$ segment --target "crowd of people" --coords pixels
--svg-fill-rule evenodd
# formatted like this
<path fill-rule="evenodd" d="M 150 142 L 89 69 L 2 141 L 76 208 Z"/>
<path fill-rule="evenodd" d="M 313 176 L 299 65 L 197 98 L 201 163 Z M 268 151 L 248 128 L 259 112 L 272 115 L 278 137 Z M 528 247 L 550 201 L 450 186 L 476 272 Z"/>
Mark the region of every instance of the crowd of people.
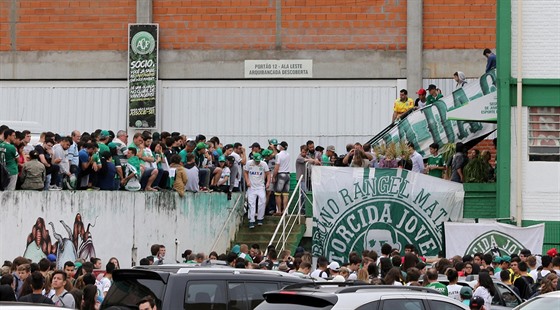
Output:
<path fill-rule="evenodd" d="M 44 258 L 37 262 L 33 262 L 25 257 L 18 257 L 11 261 L 5 261 L 2 267 L 0 282 L 0 301 L 14 301 L 41 304 L 47 304 L 65 308 L 87 310 L 98 309 L 112 284 L 112 273 L 117 269 L 121 269 L 118 259 L 113 257 L 103 266 L 100 258 L 92 258 L 88 261 L 78 260 L 74 262 L 70 261 L 65 262 L 63 269 L 57 269 L 56 256 L 51 254 L 48 258 Z"/>
<path fill-rule="evenodd" d="M 382 245 L 381 254 L 374 251 L 351 252 L 346 262 L 329 261 L 326 257 L 318 256 L 315 266 L 311 254 L 302 247 L 298 247 L 293 255 L 290 250 L 277 251 L 274 246 L 268 246 L 264 253 L 258 244 L 235 244 L 228 253 L 195 253 L 191 250 L 184 250 L 182 263 L 201 265 L 221 261 L 233 268 L 273 270 L 289 273 L 293 273 L 334 282 L 358 281 L 363 284 L 429 287 L 448 297 L 461 301 L 475 309 L 491 309 L 492 299 L 496 294 L 494 281 L 500 281 L 524 300 L 559 289 L 558 280 L 560 273 L 560 256 L 555 248 L 551 249 L 544 255 L 534 255 L 526 248 L 516 254 L 497 256 L 491 253 L 426 259 L 418 254 L 413 244 L 406 244 L 403 253 L 387 244 Z M 15 301 L 52 304 L 61 307 L 86 310 L 98 309 L 113 283 L 112 278 L 113 271 L 122 267 L 114 256 L 104 267 L 100 258 L 66 262 L 61 270 L 56 270 L 56 258 L 52 255 L 37 262 L 21 257 L 3 263 L 0 281 L 0 301 Z M 151 255 L 140 260 L 139 265 L 178 263 L 173 259 L 166 259 L 165 245 L 155 244 L 150 247 Z M 477 282 L 473 290 L 469 286 L 457 284 L 460 279 L 467 281 L 472 274 Z"/>

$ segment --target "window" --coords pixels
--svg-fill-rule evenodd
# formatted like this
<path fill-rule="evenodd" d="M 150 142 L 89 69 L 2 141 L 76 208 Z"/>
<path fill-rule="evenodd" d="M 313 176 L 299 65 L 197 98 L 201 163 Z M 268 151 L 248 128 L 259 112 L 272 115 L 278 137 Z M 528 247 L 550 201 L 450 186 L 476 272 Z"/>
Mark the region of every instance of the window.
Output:
<path fill-rule="evenodd" d="M 220 281 L 189 281 L 187 287 L 187 291 L 185 295 L 185 302 L 184 309 L 187 310 L 193 309 L 202 310 L 210 309 L 215 310 L 226 310 L 225 284 Z"/>
<path fill-rule="evenodd" d="M 389 300 L 385 300 L 383 304 L 383 309 L 400 310 L 424 310 L 425 308 L 423 304 L 422 300 L 416 299 L 393 299 Z"/>
<path fill-rule="evenodd" d="M 463 308 L 454 304 L 442 301 L 430 300 L 429 299 L 430 307 L 431 309 L 444 310 L 462 310 Z"/>
<path fill-rule="evenodd" d="M 355 309 L 358 310 L 377 310 L 379 306 L 379 301 L 374 301 L 363 305 Z"/>
<path fill-rule="evenodd" d="M 560 161 L 560 107 L 529 107 L 528 132 L 529 161 Z"/>
<path fill-rule="evenodd" d="M 509 289 L 504 285 L 500 283 L 496 283 L 496 288 L 497 288 L 499 292 L 494 298 L 495 299 L 496 296 L 500 295 L 502 300 L 495 304 L 494 299 L 492 303 L 492 304 L 501 305 L 511 308 L 515 307 L 521 303 L 521 301 L 511 289 Z"/>
<path fill-rule="evenodd" d="M 249 309 L 253 309 L 261 303 L 264 299 L 263 294 L 266 292 L 278 290 L 278 285 L 275 283 L 251 282 L 246 282 L 245 285 L 246 285 L 247 297 L 250 304 Z"/>

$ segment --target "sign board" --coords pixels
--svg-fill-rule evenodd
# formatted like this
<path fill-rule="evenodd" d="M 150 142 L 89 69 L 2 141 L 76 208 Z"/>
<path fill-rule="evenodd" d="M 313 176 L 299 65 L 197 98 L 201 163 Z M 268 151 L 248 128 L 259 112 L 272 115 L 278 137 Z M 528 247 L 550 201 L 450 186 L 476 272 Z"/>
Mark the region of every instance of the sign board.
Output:
<path fill-rule="evenodd" d="M 129 24 L 128 73 L 128 81 L 129 127 L 136 128 L 156 128 L 156 123 L 157 84 L 158 78 L 158 24 Z"/>
<path fill-rule="evenodd" d="M 497 92 L 493 92 L 493 93 L 477 98 L 458 108 L 453 110 L 450 110 L 448 114 L 448 119 L 453 120 L 471 121 L 490 122 L 497 122 Z"/>
<path fill-rule="evenodd" d="M 446 257 L 451 257 L 455 255 L 463 256 L 468 254 L 473 255 L 476 253 L 488 253 L 492 252 L 495 256 L 501 256 L 514 254 L 518 254 L 523 249 L 528 249 L 537 254 L 542 252 L 545 224 L 540 224 L 527 227 L 522 227 L 494 222 L 494 223 L 450 223 L 445 223 L 445 233 Z"/>
<path fill-rule="evenodd" d="M 341 263 L 347 261 L 349 253 L 353 251 L 360 253 L 364 250 L 374 250 L 379 254 L 383 244 L 388 243 L 404 255 L 404 246 L 409 243 L 415 245 L 419 254 L 425 256 L 436 256 L 443 248 L 443 223 L 449 220 L 455 221 L 460 220 L 462 216 L 464 193 L 462 184 L 449 181 L 401 169 L 380 169 L 313 166 L 312 171 L 313 203 L 313 237 L 312 255 L 317 256 L 325 256 L 330 261 L 334 260 Z"/>
<path fill-rule="evenodd" d="M 245 78 L 253 78 L 258 79 L 267 78 L 279 78 L 283 79 L 302 78 L 313 78 L 313 60 L 245 60 Z"/>

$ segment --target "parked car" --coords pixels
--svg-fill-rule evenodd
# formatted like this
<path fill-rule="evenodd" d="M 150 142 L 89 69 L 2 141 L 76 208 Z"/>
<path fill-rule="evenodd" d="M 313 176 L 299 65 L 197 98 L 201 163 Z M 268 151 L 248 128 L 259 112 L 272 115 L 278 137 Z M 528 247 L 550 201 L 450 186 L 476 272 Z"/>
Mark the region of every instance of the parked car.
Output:
<path fill-rule="evenodd" d="M 560 291 L 551 292 L 546 294 L 540 295 L 533 298 L 514 308 L 514 310 L 530 310 L 553 309 L 560 309 Z"/>
<path fill-rule="evenodd" d="M 53 310 L 57 308 L 59 308 L 53 305 L 39 304 L 28 303 L 20 302 L 6 302 L 2 301 L 1 303 L 0 301 L 0 309 L 5 310 Z"/>
<path fill-rule="evenodd" d="M 496 293 L 492 301 L 492 310 L 507 310 L 520 305 L 524 300 L 518 295 L 509 287 L 498 280 L 493 279 L 495 288 L 496 288 Z M 477 276 L 470 276 L 466 277 L 460 277 L 457 284 L 464 286 L 469 286 L 474 289 L 474 286 L 477 284 L 478 280 Z M 440 276 L 437 281 L 448 286 L 449 282 L 445 276 L 441 276 Z"/>
<path fill-rule="evenodd" d="M 150 294 L 155 300 L 159 310 L 190 309 L 221 309 L 225 310 L 234 309 L 246 310 L 253 309 L 264 300 L 263 294 L 269 291 L 278 290 L 288 285 L 299 283 L 312 283 L 312 279 L 277 271 L 245 269 L 237 269 L 229 267 L 187 267 L 172 271 L 151 270 L 143 269 L 125 269 L 115 270 L 113 274 L 113 283 L 102 304 L 100 309 L 106 309 L 113 306 L 117 309 L 136 309 L 138 301 Z M 147 269 L 167 268 L 163 265 L 151 267 Z"/>
<path fill-rule="evenodd" d="M 469 309 L 466 305 L 454 299 L 442 295 L 437 291 L 429 288 L 410 286 L 362 285 L 354 283 L 322 283 L 310 284 L 296 284 L 277 291 L 264 293 L 265 300 L 255 310 L 289 310 L 293 309 L 304 310 L 316 309 L 331 310 L 341 309 L 372 310 L 403 310 L 407 309 L 424 310 L 462 310 Z"/>

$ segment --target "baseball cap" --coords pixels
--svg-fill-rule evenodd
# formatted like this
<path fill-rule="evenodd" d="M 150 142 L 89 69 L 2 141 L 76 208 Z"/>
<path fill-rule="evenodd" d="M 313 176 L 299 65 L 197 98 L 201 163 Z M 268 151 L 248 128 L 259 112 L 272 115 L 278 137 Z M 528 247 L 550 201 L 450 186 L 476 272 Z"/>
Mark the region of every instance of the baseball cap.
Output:
<path fill-rule="evenodd" d="M 262 155 L 259 153 L 255 153 L 253 156 L 253 160 L 256 161 L 261 161 L 262 159 Z"/>
<path fill-rule="evenodd" d="M 335 152 L 335 147 L 332 145 L 328 145 L 330 146 L 327 146 L 326 150 L 329 151 Z"/>
<path fill-rule="evenodd" d="M 495 263 L 499 263 L 497 264 L 501 263 L 501 259 L 502 261 L 501 257 L 497 256 L 493 259 L 494 264 Z"/>
<path fill-rule="evenodd" d="M 199 142 L 196 146 L 196 148 L 197 150 L 206 149 L 208 148 L 208 145 L 203 142 Z"/>
<path fill-rule="evenodd" d="M 108 138 L 110 135 L 110 133 L 106 130 L 102 130 L 100 133 L 100 138 Z"/>
<path fill-rule="evenodd" d="M 57 259 L 55 255 L 53 254 L 49 254 L 47 257 L 47 259 L 51 262 L 55 262 Z"/>
<path fill-rule="evenodd" d="M 509 262 L 507 263 L 511 262 L 511 257 L 507 255 L 505 255 L 501 257 L 501 261 L 504 262 Z"/>
<path fill-rule="evenodd" d="M 422 88 L 418 90 L 417 93 L 419 95 L 426 95 L 426 93 L 427 93 L 425 89 Z"/>
<path fill-rule="evenodd" d="M 467 286 L 463 286 L 460 291 L 460 296 L 464 297 L 466 299 L 468 298 L 469 300 L 472 296 L 472 290 L 471 288 Z"/>
<path fill-rule="evenodd" d="M 335 261 L 331 262 L 328 266 L 328 267 L 330 270 L 337 271 L 337 273 L 340 269 L 340 266 L 338 262 L 333 262 Z"/>
<path fill-rule="evenodd" d="M 233 246 L 231 250 L 232 253 L 239 254 L 240 252 L 240 246 L 237 244 Z"/>
<path fill-rule="evenodd" d="M 286 141 L 283 141 L 279 144 L 285 149 L 289 148 L 288 147 L 288 145 Z"/>
<path fill-rule="evenodd" d="M 226 160 L 225 156 L 224 155 L 220 155 L 222 156 L 219 156 L 218 161 L 221 162 L 225 162 Z"/>
<path fill-rule="evenodd" d="M 557 249 L 556 248 L 552 248 L 546 252 L 548 256 L 553 257 L 557 255 L 558 253 Z"/>
<path fill-rule="evenodd" d="M 484 304 L 484 300 L 482 297 L 478 296 L 475 296 L 470 299 L 470 309 L 477 309 L 475 310 L 481 309 Z"/>
<path fill-rule="evenodd" d="M 274 153 L 271 150 L 267 149 L 266 149 L 262 151 L 261 154 L 264 158 L 265 157 L 272 155 Z"/>
<path fill-rule="evenodd" d="M 431 84 L 428 86 L 428 90 L 437 89 L 437 86 L 433 84 Z"/>
<path fill-rule="evenodd" d="M 254 142 L 250 147 L 252 148 L 256 147 L 260 148 L 260 144 L 258 142 Z"/>
<path fill-rule="evenodd" d="M 269 140 L 268 139 L 269 144 L 278 145 L 278 140 L 274 138 Z"/>

